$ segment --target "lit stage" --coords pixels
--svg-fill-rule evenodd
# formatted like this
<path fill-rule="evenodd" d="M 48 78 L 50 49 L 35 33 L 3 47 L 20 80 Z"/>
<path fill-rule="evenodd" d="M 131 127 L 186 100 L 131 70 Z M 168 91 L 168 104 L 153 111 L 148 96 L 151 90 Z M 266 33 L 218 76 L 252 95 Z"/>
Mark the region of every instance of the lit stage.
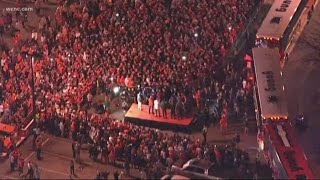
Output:
<path fill-rule="evenodd" d="M 153 114 L 149 114 L 148 109 L 149 107 L 146 105 L 142 105 L 142 111 L 138 111 L 138 105 L 134 103 L 135 104 L 132 104 L 130 108 L 125 115 L 125 121 L 128 122 L 138 125 L 151 127 L 166 130 L 175 130 L 179 131 L 188 132 L 191 130 L 190 127 L 192 123 L 192 117 L 188 118 L 179 119 L 171 119 L 170 116 L 170 109 L 167 109 L 167 118 L 161 117 L 157 117 Z M 162 117 L 162 112 L 160 109 L 160 114 Z"/>

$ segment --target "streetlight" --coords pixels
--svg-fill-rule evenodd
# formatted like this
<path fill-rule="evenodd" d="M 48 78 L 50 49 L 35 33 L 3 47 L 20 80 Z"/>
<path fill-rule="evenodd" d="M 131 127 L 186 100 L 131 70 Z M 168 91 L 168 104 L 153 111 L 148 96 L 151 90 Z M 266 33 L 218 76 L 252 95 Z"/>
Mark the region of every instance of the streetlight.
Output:
<path fill-rule="evenodd" d="M 120 88 L 121 87 L 117 86 L 113 88 L 113 91 L 116 96 L 119 92 L 120 90 Z"/>
<path fill-rule="evenodd" d="M 30 59 L 29 57 L 30 61 L 31 71 L 32 75 L 31 84 L 32 102 L 33 115 L 34 121 L 37 121 L 36 110 L 35 89 L 34 71 L 34 59 L 33 54 Z M 27 57 L 28 59 L 28 56 Z"/>

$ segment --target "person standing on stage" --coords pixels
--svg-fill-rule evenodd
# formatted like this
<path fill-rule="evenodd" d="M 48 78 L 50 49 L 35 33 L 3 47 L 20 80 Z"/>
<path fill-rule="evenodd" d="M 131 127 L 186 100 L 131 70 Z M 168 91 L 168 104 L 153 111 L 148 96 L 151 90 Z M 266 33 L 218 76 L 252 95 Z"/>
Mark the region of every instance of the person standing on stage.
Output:
<path fill-rule="evenodd" d="M 172 95 L 169 101 L 170 107 L 170 115 L 171 119 L 175 119 L 175 112 L 176 102 L 176 98 L 173 94 L 173 97 Z"/>
<path fill-rule="evenodd" d="M 166 107 L 167 109 L 166 105 L 167 106 L 166 102 L 167 103 L 163 98 L 160 103 L 161 111 L 162 109 L 162 114 L 164 118 L 167 118 L 167 112 L 165 111 L 167 111 Z"/>
<path fill-rule="evenodd" d="M 156 118 L 158 115 L 160 118 L 159 104 L 159 99 L 155 99 L 154 102 L 154 106 L 155 114 Z"/>
<path fill-rule="evenodd" d="M 149 114 L 152 114 L 150 113 L 154 114 L 154 100 L 151 95 L 150 95 L 148 99 L 149 109 Z"/>
<path fill-rule="evenodd" d="M 142 95 L 140 91 L 137 95 L 138 109 L 140 111 L 142 111 Z"/>
<path fill-rule="evenodd" d="M 175 108 L 175 114 L 177 118 L 177 119 L 181 120 L 183 117 L 183 105 L 181 99 L 180 95 L 179 97 L 178 95 L 177 102 Z"/>

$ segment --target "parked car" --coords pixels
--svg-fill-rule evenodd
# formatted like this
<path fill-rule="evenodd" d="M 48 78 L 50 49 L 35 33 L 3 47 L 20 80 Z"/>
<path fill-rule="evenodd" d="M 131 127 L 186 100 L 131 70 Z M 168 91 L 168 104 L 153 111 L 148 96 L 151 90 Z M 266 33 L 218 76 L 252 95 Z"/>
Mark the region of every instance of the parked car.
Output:
<path fill-rule="evenodd" d="M 163 180 L 190 180 L 190 178 L 184 176 L 178 175 L 165 175 L 160 179 Z"/>
<path fill-rule="evenodd" d="M 189 177 L 192 179 L 216 179 L 214 180 L 222 179 L 222 178 L 214 176 L 214 163 L 211 162 L 207 160 L 199 159 L 192 159 L 188 161 L 181 167 L 178 166 L 180 165 L 173 165 L 171 170 L 175 173 L 181 175 Z"/>

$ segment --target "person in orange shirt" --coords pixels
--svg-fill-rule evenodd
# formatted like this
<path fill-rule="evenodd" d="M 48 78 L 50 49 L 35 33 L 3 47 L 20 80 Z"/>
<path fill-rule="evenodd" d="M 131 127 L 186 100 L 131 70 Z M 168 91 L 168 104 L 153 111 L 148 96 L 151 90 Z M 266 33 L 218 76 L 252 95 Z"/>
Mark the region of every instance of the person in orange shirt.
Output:
<path fill-rule="evenodd" d="M 154 101 L 152 97 L 153 96 L 149 96 L 148 100 L 149 110 L 149 115 L 152 111 L 152 114 L 154 114 Z"/>
<path fill-rule="evenodd" d="M 222 134 L 223 135 L 225 135 L 227 131 L 228 124 L 226 114 L 223 114 L 220 121 L 220 126 Z"/>
<path fill-rule="evenodd" d="M 201 94 L 200 90 L 197 90 L 194 96 L 194 100 L 195 99 L 198 110 L 199 111 L 201 111 Z"/>

